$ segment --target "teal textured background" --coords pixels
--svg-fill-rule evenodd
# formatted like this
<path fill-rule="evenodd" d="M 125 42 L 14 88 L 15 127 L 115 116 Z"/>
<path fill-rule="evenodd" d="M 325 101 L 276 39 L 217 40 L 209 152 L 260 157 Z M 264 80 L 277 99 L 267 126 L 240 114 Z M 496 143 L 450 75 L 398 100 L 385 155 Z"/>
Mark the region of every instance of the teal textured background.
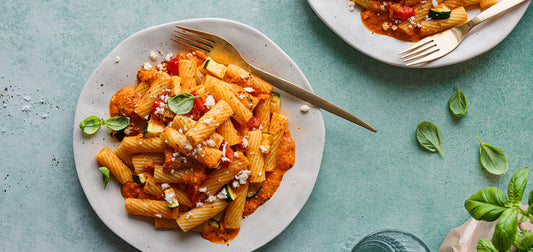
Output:
<path fill-rule="evenodd" d="M 456 65 L 434 69 L 407 69 L 387 65 L 370 58 L 349 46 L 323 23 L 304 0 L 164 1 L 15 1 L 5 0 L 0 3 L 0 140 L 0 250 L 118 251 L 134 249 L 114 234 L 98 219 L 84 195 L 76 174 L 72 150 L 72 131 L 75 108 L 81 89 L 95 68 L 114 47 L 133 33 L 148 27 L 177 20 L 206 17 L 221 17 L 245 23 L 261 31 L 281 47 L 298 65 L 307 77 L 315 92 L 354 113 L 380 131 L 372 133 L 328 113 L 323 112 L 326 128 L 326 143 L 320 172 L 312 194 L 301 212 L 287 229 L 259 251 L 346 251 L 366 234 L 385 228 L 401 229 L 412 232 L 424 241 L 433 251 L 437 250 L 449 230 L 463 223 L 469 216 L 463 206 L 464 200 L 483 187 L 494 186 L 504 190 L 512 173 L 522 168 L 533 166 L 533 43 L 532 12 L 530 7 L 513 32 L 500 44 L 483 55 Z M 483 171 L 479 163 L 479 146 L 476 136 L 506 152 L 509 159 L 509 173 L 496 178 Z M 444 157 L 424 151 L 417 145 L 415 135 L 416 125 L 423 120 L 433 121 L 442 131 Z M 469 111 L 463 119 L 455 120 L 449 112 L 447 102 L 457 82 L 469 100 Z"/>

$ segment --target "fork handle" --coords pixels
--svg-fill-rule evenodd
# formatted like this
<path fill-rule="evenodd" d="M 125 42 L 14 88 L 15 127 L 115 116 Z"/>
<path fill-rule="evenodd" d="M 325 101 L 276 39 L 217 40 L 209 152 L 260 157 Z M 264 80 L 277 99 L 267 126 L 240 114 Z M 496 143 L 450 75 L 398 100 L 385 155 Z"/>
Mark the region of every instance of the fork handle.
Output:
<path fill-rule="evenodd" d="M 521 3 L 528 1 L 526 0 L 504 0 L 490 7 L 484 11 L 482 12 L 470 21 L 473 27 L 482 22 L 506 11 L 516 6 Z"/>
<path fill-rule="evenodd" d="M 316 95 L 309 91 L 281 78 L 262 70 L 252 66 L 251 66 L 251 72 L 260 78 L 270 83 L 281 90 L 307 102 L 318 107 L 343 118 L 354 123 L 374 132 L 377 132 L 377 130 L 359 118 L 338 106 L 327 100 Z"/>

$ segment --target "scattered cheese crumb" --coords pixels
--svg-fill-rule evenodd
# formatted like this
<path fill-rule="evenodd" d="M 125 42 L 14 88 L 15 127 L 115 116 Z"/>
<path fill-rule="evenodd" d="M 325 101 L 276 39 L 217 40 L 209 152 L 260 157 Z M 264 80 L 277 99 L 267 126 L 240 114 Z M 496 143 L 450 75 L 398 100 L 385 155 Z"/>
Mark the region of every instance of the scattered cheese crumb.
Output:
<path fill-rule="evenodd" d="M 346 7 L 347 5 L 348 10 L 351 12 L 353 12 L 355 9 L 355 3 L 351 1 L 348 1 Z"/>
<path fill-rule="evenodd" d="M 208 95 L 206 98 L 206 100 L 204 104 L 207 108 L 210 108 L 215 105 L 215 101 L 212 95 Z"/>
<path fill-rule="evenodd" d="M 309 106 L 305 105 L 302 105 L 300 108 L 300 112 L 305 113 L 306 113 L 310 110 Z"/>
<path fill-rule="evenodd" d="M 201 187 L 203 188 L 199 188 L 199 192 L 206 192 L 207 191 L 207 187 Z"/>
<path fill-rule="evenodd" d="M 151 51 L 150 54 L 150 56 L 149 56 L 152 61 L 155 61 L 156 60 L 158 56 L 157 55 L 154 51 Z"/>
<path fill-rule="evenodd" d="M 153 68 L 153 66 L 149 63 L 147 62 L 143 64 L 144 71 L 145 70 L 149 70 Z"/>
<path fill-rule="evenodd" d="M 244 87 L 246 88 L 243 88 L 246 92 L 251 93 L 253 93 L 255 90 L 253 88 L 249 87 Z"/>
<path fill-rule="evenodd" d="M 120 61 L 120 56 L 116 56 L 115 59 L 115 63 L 119 63 Z"/>
<path fill-rule="evenodd" d="M 160 218 L 161 218 L 163 217 L 159 214 L 155 214 L 155 217 Z"/>

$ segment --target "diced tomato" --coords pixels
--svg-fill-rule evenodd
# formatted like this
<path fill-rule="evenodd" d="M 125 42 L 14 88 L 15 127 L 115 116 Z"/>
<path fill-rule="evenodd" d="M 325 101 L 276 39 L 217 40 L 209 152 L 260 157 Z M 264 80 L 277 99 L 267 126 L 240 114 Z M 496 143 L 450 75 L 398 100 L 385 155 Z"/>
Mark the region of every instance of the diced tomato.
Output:
<path fill-rule="evenodd" d="M 391 8 L 392 12 L 391 17 L 393 18 L 400 19 L 405 20 L 403 19 L 408 19 L 411 17 L 415 16 L 415 12 L 413 8 L 405 5 L 401 5 L 401 6 L 395 8 Z"/>
<path fill-rule="evenodd" d="M 198 201 L 199 195 L 200 194 L 198 189 L 193 185 L 189 185 L 188 188 L 188 196 L 191 202 L 194 204 Z"/>
<path fill-rule="evenodd" d="M 261 121 L 260 118 L 256 117 L 252 117 L 247 123 L 248 128 L 253 129 L 251 130 L 258 129 L 260 126 Z"/>
<path fill-rule="evenodd" d="M 156 111 L 158 111 L 158 109 L 162 107 L 164 108 L 164 105 L 166 105 L 165 101 L 159 98 L 154 102 L 154 103 L 152 107 L 151 114 L 152 117 L 157 116 Z M 161 116 L 163 115 L 158 115 Z"/>
<path fill-rule="evenodd" d="M 176 57 L 167 62 L 167 69 L 171 75 L 179 75 L 179 59 L 180 58 Z"/>
<path fill-rule="evenodd" d="M 205 106 L 205 102 L 203 98 L 202 97 L 198 97 L 196 98 L 195 98 L 193 107 L 191 111 L 192 114 L 199 114 L 204 113 L 207 111 L 207 107 Z"/>
<path fill-rule="evenodd" d="M 226 141 L 224 141 L 221 146 L 220 149 L 223 153 L 222 164 L 224 167 L 228 167 L 231 162 L 232 162 L 234 157 L 234 153 Z"/>

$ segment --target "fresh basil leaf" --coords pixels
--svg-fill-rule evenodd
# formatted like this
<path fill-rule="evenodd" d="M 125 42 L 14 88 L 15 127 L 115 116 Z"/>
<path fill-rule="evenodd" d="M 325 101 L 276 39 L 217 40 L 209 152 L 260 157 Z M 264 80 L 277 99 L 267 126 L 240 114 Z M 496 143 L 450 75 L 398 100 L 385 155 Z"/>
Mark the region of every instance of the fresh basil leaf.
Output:
<path fill-rule="evenodd" d="M 476 219 L 476 220 L 493 221 L 499 218 L 502 213 L 506 210 L 505 203 L 507 200 L 507 196 L 502 191 L 495 187 L 491 187 L 482 189 L 471 196 L 464 203 L 465 207 L 472 217 Z"/>
<path fill-rule="evenodd" d="M 104 185 L 104 189 L 105 189 L 109 181 L 110 177 L 110 173 L 108 168 L 104 167 L 100 167 L 99 169 L 102 173 L 102 178 Z"/>
<path fill-rule="evenodd" d="M 125 128 L 129 125 L 130 121 L 130 119 L 129 117 L 121 116 L 117 116 L 110 118 L 107 120 L 105 122 L 106 127 L 111 130 L 118 131 L 119 131 Z"/>
<path fill-rule="evenodd" d="M 516 172 L 512 177 L 509 183 L 508 188 L 508 196 L 509 200 L 513 205 L 514 206 L 520 206 L 527 183 L 528 179 L 528 172 L 529 168 L 525 168 Z"/>
<path fill-rule="evenodd" d="M 100 128 L 103 122 L 103 120 L 96 116 L 90 116 L 86 118 L 79 124 L 80 129 L 86 134 L 91 135 L 96 133 Z"/>
<path fill-rule="evenodd" d="M 478 241 L 477 248 L 477 252 L 499 252 L 494 246 L 492 242 L 490 240 L 486 239 L 481 239 Z"/>
<path fill-rule="evenodd" d="M 515 236 L 517 232 L 517 222 L 518 210 L 513 208 L 508 208 L 501 214 L 496 224 L 495 230 L 492 239 L 495 248 L 501 251 L 505 251 L 509 249 L 515 240 Z"/>
<path fill-rule="evenodd" d="M 508 160 L 506 154 L 498 148 L 488 144 L 482 142 L 478 136 L 477 138 L 480 144 L 480 162 L 482 166 L 485 170 L 491 174 L 496 175 L 503 175 L 508 169 Z"/>
<path fill-rule="evenodd" d="M 192 94 L 188 93 L 181 93 L 179 94 L 167 99 L 167 105 L 170 110 L 176 114 L 185 114 L 189 113 L 192 109 L 194 105 L 194 99 L 200 96 L 193 96 Z"/>
<path fill-rule="evenodd" d="M 533 190 L 531 191 L 530 191 L 528 199 L 528 205 L 530 205 L 530 207 L 533 203 Z"/>
<path fill-rule="evenodd" d="M 423 121 L 418 124 L 416 133 L 417 141 L 421 146 L 429 151 L 434 152 L 439 152 L 443 157 L 444 155 L 441 150 L 441 133 L 438 127 L 434 124 L 428 121 Z"/>
<path fill-rule="evenodd" d="M 530 251 L 533 246 L 533 232 L 532 232 L 528 230 L 525 230 L 520 233 L 515 234 L 515 239 L 513 243 L 514 246 L 521 251 Z"/>
<path fill-rule="evenodd" d="M 456 89 L 455 91 L 452 95 L 449 100 L 449 108 L 452 113 L 457 117 L 461 117 L 465 115 L 467 113 L 468 107 L 467 99 L 463 92 L 460 90 L 457 83 Z"/>
<path fill-rule="evenodd" d="M 529 219 L 527 217 L 522 215 L 518 223 L 519 225 L 527 221 Z"/>

